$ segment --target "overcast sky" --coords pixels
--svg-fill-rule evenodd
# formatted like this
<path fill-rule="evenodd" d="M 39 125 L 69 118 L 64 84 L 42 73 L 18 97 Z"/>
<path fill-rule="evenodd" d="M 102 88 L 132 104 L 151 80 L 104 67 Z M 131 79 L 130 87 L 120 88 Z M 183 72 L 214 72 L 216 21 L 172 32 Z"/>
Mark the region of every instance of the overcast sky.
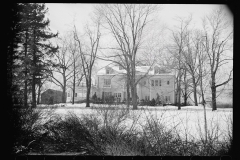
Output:
<path fill-rule="evenodd" d="M 59 31 L 61 35 L 62 34 L 66 31 L 70 30 L 71 28 L 71 24 L 73 24 L 73 20 L 75 19 L 75 23 L 78 28 L 82 29 L 84 24 L 89 20 L 95 4 L 91 4 L 83 3 L 85 4 L 77 3 L 46 3 L 46 5 L 49 9 L 47 16 L 50 20 L 50 28 L 54 31 Z M 193 18 L 196 23 L 197 24 L 201 18 L 202 17 L 210 12 L 215 8 L 219 6 L 220 5 L 215 5 L 209 4 L 205 5 L 195 4 L 197 5 L 189 4 L 160 4 L 161 8 L 159 12 L 159 18 L 162 22 L 168 24 L 166 25 L 170 25 L 174 24 L 176 16 L 188 16 L 191 12 L 193 16 Z"/>

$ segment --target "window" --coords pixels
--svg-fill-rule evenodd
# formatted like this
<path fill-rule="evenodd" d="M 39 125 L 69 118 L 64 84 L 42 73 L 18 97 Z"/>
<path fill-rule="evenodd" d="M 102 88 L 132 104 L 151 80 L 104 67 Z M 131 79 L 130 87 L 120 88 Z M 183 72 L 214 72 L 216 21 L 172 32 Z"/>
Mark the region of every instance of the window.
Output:
<path fill-rule="evenodd" d="M 151 85 L 154 86 L 154 80 L 151 80 Z"/>
<path fill-rule="evenodd" d="M 106 69 L 106 74 L 110 74 L 110 69 Z"/>
<path fill-rule="evenodd" d="M 104 87 L 110 87 L 111 83 L 111 79 L 104 79 Z"/>
<path fill-rule="evenodd" d="M 161 80 L 159 80 L 159 86 L 161 86 Z"/>
<path fill-rule="evenodd" d="M 156 68 L 154 71 L 154 74 L 158 74 L 159 73 L 159 69 Z"/>
<path fill-rule="evenodd" d="M 112 95 L 111 92 L 103 92 L 104 97 L 107 98 L 105 97 L 110 97 Z"/>
<path fill-rule="evenodd" d="M 155 80 L 155 86 L 158 86 L 158 80 Z"/>
<path fill-rule="evenodd" d="M 122 98 L 121 97 L 121 93 L 118 93 L 118 97 Z"/>
<path fill-rule="evenodd" d="M 117 102 L 120 102 L 121 100 L 121 93 L 117 93 L 117 99 L 116 97 Z"/>
<path fill-rule="evenodd" d="M 170 96 L 165 96 L 165 100 L 167 104 L 168 103 L 170 102 Z"/>
<path fill-rule="evenodd" d="M 77 97 L 77 93 L 75 93 L 75 97 Z"/>
<path fill-rule="evenodd" d="M 70 93 L 68 93 L 68 97 L 70 97 Z"/>
<path fill-rule="evenodd" d="M 150 99 L 150 97 L 149 96 L 145 96 L 145 99 L 146 101 Z"/>
<path fill-rule="evenodd" d="M 168 86 L 170 83 L 168 80 L 167 82 Z"/>

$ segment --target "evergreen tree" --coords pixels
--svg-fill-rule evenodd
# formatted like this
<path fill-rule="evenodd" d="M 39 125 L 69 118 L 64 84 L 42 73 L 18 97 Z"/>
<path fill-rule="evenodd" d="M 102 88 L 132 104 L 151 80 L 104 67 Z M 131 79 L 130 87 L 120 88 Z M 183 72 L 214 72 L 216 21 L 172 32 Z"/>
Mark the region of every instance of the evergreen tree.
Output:
<path fill-rule="evenodd" d="M 41 86 L 42 79 L 46 78 L 47 63 L 43 60 L 47 57 L 52 55 L 52 53 L 57 51 L 58 47 L 53 47 L 51 43 L 46 41 L 52 38 L 57 37 L 58 33 L 56 34 L 51 33 L 50 29 L 48 28 L 49 24 L 49 19 L 45 19 L 45 14 L 47 13 L 48 9 L 45 8 L 45 4 L 38 4 L 26 3 L 24 4 L 19 4 L 23 7 L 22 14 L 22 24 L 21 22 L 22 30 L 22 40 L 23 44 L 22 57 L 22 70 L 24 73 L 24 101 L 26 106 L 27 100 L 27 93 L 29 81 L 31 83 L 32 95 L 32 107 L 36 107 L 36 85 Z"/>
<path fill-rule="evenodd" d="M 15 103 L 19 104 L 21 103 L 21 99 L 20 88 L 16 82 L 17 76 L 16 71 L 18 67 L 19 66 L 15 63 L 18 58 L 19 58 L 18 45 L 21 41 L 20 36 L 21 29 L 20 22 L 20 15 L 21 7 L 16 3 L 10 3 L 10 5 L 8 5 L 7 13 L 5 14 L 9 15 L 7 19 L 6 26 L 6 32 L 7 34 L 5 42 L 6 42 L 7 63 L 7 103 L 10 107 L 11 106 Z"/>
<path fill-rule="evenodd" d="M 21 103 L 21 99 L 23 99 L 18 95 L 21 95 L 19 91 L 20 91 L 19 87 L 15 84 L 17 77 L 16 71 L 17 67 L 15 63 L 15 62 L 18 58 L 18 45 L 20 42 L 20 34 L 21 30 L 20 23 L 20 11 L 21 9 L 18 3 L 8 3 L 8 4 L 4 6 L 6 12 L 5 12 L 8 16 L 6 19 L 5 23 L 3 23 L 6 28 L 4 31 L 6 31 L 6 39 L 5 37 L 4 41 L 6 44 L 5 53 L 7 56 L 7 102 L 5 107 L 3 107 L 7 109 L 7 118 L 6 120 L 8 125 L 6 133 L 7 133 L 10 138 L 8 140 L 7 146 L 4 148 L 7 148 L 7 152 L 12 153 L 12 149 L 14 145 L 15 141 L 14 136 L 16 130 L 14 122 L 19 121 L 18 116 L 15 115 L 13 111 L 13 107 L 14 103 L 19 104 Z"/>

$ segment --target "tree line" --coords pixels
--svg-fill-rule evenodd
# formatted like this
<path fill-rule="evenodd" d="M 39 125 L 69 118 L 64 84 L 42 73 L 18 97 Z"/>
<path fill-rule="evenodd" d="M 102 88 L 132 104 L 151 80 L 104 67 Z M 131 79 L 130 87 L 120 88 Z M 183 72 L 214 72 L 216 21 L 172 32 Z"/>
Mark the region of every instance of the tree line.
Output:
<path fill-rule="evenodd" d="M 142 78 L 146 77 L 148 73 L 154 64 L 159 64 L 163 67 L 172 69 L 176 71 L 176 101 L 179 109 L 181 109 L 181 98 L 186 105 L 189 96 L 193 94 L 193 100 L 195 105 L 199 104 L 197 96 L 201 97 L 201 102 L 205 104 L 206 94 L 206 85 L 210 86 L 211 92 L 211 101 L 213 110 L 217 109 L 216 105 L 217 89 L 226 84 L 232 79 L 232 69 L 228 74 L 227 79 L 220 81 L 216 78 L 222 66 L 226 65 L 233 58 L 227 56 L 227 52 L 232 50 L 232 44 L 231 42 L 233 34 L 231 22 L 227 19 L 223 7 L 218 8 L 208 15 L 203 18 L 201 28 L 194 28 L 192 25 L 192 16 L 184 18 L 180 16 L 177 20 L 177 28 L 170 28 L 169 43 L 162 48 L 154 43 L 148 44 L 149 37 L 146 36 L 153 23 L 154 15 L 159 9 L 159 5 L 147 4 L 103 4 L 95 5 L 93 18 L 91 20 L 91 25 L 86 24 L 83 33 L 79 33 L 77 28 L 74 24 L 69 32 L 63 36 L 58 37 L 58 33 L 52 33 L 48 27 L 50 21 L 44 17 L 47 11 L 45 4 L 19 3 L 14 4 L 17 9 L 12 11 L 15 18 L 11 23 L 12 27 L 9 30 L 9 34 L 14 38 L 9 38 L 7 51 L 8 99 L 9 103 L 14 104 L 22 104 L 27 107 L 29 95 L 31 95 L 31 106 L 34 107 L 39 103 L 39 97 L 42 85 L 48 80 L 61 88 L 63 92 L 62 101 L 66 103 L 66 90 L 69 86 L 72 90 L 73 95 L 72 103 L 74 103 L 75 86 L 85 79 L 87 89 L 86 102 L 86 107 L 90 107 L 90 94 L 92 81 L 93 69 L 98 59 L 109 61 L 122 67 L 126 72 L 125 77 L 126 81 L 127 95 L 126 104 L 130 106 L 130 96 L 132 96 L 133 109 L 137 109 L 137 85 Z M 136 77 L 136 65 L 148 64 L 150 67 L 146 74 Z M 106 47 L 99 44 L 107 31 L 113 42 Z M 56 45 L 52 43 L 51 39 L 55 39 Z M 98 54 L 101 52 L 105 52 L 105 54 Z"/>

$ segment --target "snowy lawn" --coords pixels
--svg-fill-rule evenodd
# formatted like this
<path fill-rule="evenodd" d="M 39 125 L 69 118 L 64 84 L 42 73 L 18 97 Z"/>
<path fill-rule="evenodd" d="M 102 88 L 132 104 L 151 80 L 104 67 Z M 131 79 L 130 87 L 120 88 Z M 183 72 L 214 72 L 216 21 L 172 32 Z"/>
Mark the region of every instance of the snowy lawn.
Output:
<path fill-rule="evenodd" d="M 138 110 L 131 110 L 131 108 L 127 114 L 127 118 L 121 123 L 128 128 L 131 128 L 134 122 L 136 129 L 141 131 L 144 125 L 150 120 L 156 120 L 160 124 L 162 124 L 169 129 L 175 129 L 180 136 L 184 139 L 191 140 L 199 140 L 200 138 L 204 138 L 204 113 L 203 106 L 189 106 L 183 107 L 179 111 L 176 106 L 156 106 L 152 107 L 148 106 L 138 106 Z M 225 139 L 230 134 L 232 134 L 231 126 L 232 124 L 232 108 L 220 108 L 215 111 L 211 110 L 210 106 L 206 106 L 208 134 L 211 138 L 215 138 L 220 141 Z M 102 121 L 104 117 L 103 114 L 107 112 L 112 115 L 122 110 L 126 110 L 126 105 L 111 105 L 111 108 L 107 105 L 99 104 L 90 104 L 90 108 L 85 108 L 85 103 L 71 105 L 73 104 L 62 104 L 54 105 L 54 113 L 63 117 L 69 114 L 69 113 L 73 113 L 80 117 L 87 115 L 97 115 Z M 47 111 L 49 107 L 43 105 L 38 107 L 43 109 Z M 112 117 L 111 121 L 114 121 L 114 117 Z M 132 108 L 132 106 L 129 107 Z"/>

